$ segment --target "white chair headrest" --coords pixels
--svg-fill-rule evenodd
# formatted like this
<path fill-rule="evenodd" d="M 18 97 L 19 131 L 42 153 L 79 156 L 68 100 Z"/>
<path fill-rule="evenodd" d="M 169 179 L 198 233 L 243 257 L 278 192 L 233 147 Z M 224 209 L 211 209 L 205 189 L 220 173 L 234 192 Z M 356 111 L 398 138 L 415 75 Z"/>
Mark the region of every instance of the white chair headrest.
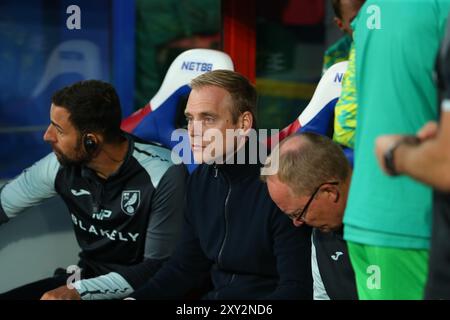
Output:
<path fill-rule="evenodd" d="M 306 125 L 312 119 L 332 100 L 339 97 L 341 93 L 341 91 L 343 76 L 347 68 L 348 62 L 344 61 L 345 62 L 340 62 L 330 67 L 322 77 L 317 86 L 313 96 L 310 101 L 310 102 L 300 115 L 298 119 L 301 125 L 302 126 Z"/>
<path fill-rule="evenodd" d="M 188 85 L 192 79 L 203 73 L 214 70 L 219 69 L 234 70 L 233 62 L 229 56 L 225 53 L 220 51 L 209 49 L 191 49 L 180 54 L 172 63 L 168 70 L 161 86 L 155 96 L 151 99 L 150 104 L 153 111 L 159 107 L 171 94 L 184 85 Z"/>

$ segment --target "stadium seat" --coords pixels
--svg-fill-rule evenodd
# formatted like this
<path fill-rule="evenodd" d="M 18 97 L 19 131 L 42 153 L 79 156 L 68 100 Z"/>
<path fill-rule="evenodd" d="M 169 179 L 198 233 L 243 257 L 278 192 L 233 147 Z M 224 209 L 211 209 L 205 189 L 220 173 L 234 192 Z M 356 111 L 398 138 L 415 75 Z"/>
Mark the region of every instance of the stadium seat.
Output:
<path fill-rule="evenodd" d="M 334 117 L 334 108 L 339 98 L 341 91 L 341 87 L 343 76 L 347 68 L 347 61 L 335 64 L 328 69 L 319 82 L 312 98 L 310 102 L 297 118 L 289 125 L 279 132 L 278 136 L 273 136 L 269 138 L 268 144 L 273 148 L 277 141 L 281 141 L 289 135 L 299 132 L 313 132 L 331 137 L 333 133 Z M 349 148 L 343 148 L 345 155 L 353 166 L 353 150 Z"/>

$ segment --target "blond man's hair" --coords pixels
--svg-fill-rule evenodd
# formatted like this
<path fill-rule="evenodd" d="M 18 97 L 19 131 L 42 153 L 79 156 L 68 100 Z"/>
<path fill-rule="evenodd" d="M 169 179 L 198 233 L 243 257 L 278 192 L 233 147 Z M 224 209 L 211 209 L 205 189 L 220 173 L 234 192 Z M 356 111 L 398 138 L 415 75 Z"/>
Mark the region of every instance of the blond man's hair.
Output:
<path fill-rule="evenodd" d="M 214 86 L 219 87 L 227 91 L 230 95 L 232 99 L 231 113 L 233 122 L 234 125 L 238 120 L 240 115 L 247 111 L 250 112 L 253 118 L 253 128 L 256 128 L 256 117 L 257 95 L 255 87 L 249 82 L 249 80 L 242 75 L 236 72 L 228 70 L 215 70 L 202 74 L 191 81 L 190 85 L 192 89 L 199 89 L 208 86 Z"/>

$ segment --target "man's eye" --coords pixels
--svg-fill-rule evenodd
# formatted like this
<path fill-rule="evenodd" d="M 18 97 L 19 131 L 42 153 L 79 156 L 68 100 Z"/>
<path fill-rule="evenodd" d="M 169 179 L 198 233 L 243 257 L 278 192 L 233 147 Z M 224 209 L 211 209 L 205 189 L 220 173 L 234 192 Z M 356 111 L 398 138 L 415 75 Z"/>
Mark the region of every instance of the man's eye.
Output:
<path fill-rule="evenodd" d="M 206 119 L 205 117 L 205 123 L 212 123 L 216 120 L 215 119 L 211 117 L 207 117 Z"/>

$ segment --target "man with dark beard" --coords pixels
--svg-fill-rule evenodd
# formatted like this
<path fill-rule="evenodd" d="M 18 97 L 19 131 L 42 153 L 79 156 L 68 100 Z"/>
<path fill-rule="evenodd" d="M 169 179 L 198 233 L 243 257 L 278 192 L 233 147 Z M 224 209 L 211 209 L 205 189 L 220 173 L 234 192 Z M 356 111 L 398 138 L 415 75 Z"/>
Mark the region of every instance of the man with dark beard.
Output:
<path fill-rule="evenodd" d="M 120 130 L 121 112 L 119 99 L 114 88 L 105 82 L 90 80 L 76 83 L 57 91 L 52 98 L 50 113 L 50 124 L 44 135 L 44 140 L 51 144 L 53 152 L 30 167 L 0 190 L 0 224 L 23 210 L 57 194 L 64 200 L 71 214 L 77 240 L 81 248 L 80 259 L 77 265 L 81 268 L 79 280 L 69 283 L 72 278 L 67 274 L 55 276 L 21 287 L 0 295 L 0 299 L 117 299 L 129 295 L 156 272 L 171 253 L 180 228 L 182 217 L 181 206 L 184 196 L 187 171 L 183 165 L 173 165 L 169 150 L 144 142 Z"/>

